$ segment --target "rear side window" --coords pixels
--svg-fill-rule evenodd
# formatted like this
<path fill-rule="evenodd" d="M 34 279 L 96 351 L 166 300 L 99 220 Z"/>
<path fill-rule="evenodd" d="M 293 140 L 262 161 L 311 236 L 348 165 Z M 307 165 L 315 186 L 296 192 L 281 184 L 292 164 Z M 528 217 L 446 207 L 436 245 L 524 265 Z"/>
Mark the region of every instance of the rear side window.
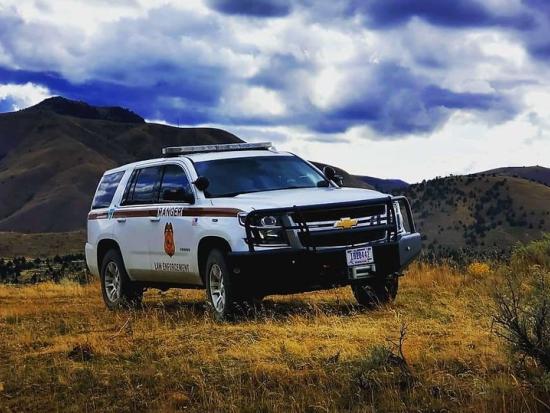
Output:
<path fill-rule="evenodd" d="M 125 192 L 126 192 L 125 197 L 124 204 L 145 204 L 157 202 L 159 186 L 162 173 L 162 166 L 155 166 L 136 170 L 133 175 L 128 184 L 129 185 Z"/>
<path fill-rule="evenodd" d="M 99 186 L 93 200 L 92 205 L 92 209 L 106 208 L 109 207 L 113 198 L 117 188 L 124 174 L 124 170 L 120 172 L 112 173 L 113 174 L 104 175 L 100 182 Z"/>

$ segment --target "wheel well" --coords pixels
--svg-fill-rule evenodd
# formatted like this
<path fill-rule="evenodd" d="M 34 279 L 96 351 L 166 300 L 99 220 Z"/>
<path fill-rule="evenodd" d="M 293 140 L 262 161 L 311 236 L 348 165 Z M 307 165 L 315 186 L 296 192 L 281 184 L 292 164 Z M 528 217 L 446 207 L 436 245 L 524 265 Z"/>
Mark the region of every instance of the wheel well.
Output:
<path fill-rule="evenodd" d="M 207 236 L 209 237 L 202 238 L 199 244 L 198 249 L 198 262 L 200 274 L 204 283 L 205 281 L 206 263 L 209 253 L 212 249 L 217 248 L 221 249 L 224 252 L 228 252 L 232 250 L 228 242 L 224 239 L 220 237 L 212 236 Z"/>
<path fill-rule="evenodd" d="M 111 239 L 103 239 L 98 243 L 97 252 L 97 257 L 98 267 L 99 271 L 101 271 L 101 267 L 102 265 L 103 259 L 108 251 L 112 249 L 118 250 L 120 253 L 120 248 L 117 242 Z"/>

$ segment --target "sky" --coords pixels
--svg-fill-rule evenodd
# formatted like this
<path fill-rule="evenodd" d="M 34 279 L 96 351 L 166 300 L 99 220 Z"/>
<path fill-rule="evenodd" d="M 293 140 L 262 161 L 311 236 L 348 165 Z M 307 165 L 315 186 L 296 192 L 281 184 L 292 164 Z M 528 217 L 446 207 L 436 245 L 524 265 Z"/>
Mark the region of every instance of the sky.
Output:
<path fill-rule="evenodd" d="M 0 113 L 31 106 L 50 96 L 59 95 L 97 105 L 117 105 L 131 109 L 149 121 L 184 126 L 213 126 L 223 128 L 248 141 L 272 141 L 278 149 L 291 151 L 308 159 L 333 164 L 353 173 L 415 182 L 437 176 L 471 173 L 503 166 L 542 165 L 550 168 L 550 0 L 332 0 L 0 0 Z"/>

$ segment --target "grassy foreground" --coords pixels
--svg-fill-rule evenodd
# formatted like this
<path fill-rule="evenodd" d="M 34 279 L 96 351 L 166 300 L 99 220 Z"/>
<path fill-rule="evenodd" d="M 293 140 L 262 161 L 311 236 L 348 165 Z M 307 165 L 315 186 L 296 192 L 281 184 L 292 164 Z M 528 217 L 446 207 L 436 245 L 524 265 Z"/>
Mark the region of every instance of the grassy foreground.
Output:
<path fill-rule="evenodd" d="M 510 359 L 498 338 L 491 332 L 490 293 L 498 277 L 483 266 L 465 275 L 445 266 L 418 265 L 412 267 L 401 281 L 400 292 L 394 304 L 375 311 L 367 311 L 357 307 L 349 289 L 266 299 L 262 309 L 238 323 L 217 323 L 212 320 L 204 303 L 204 293 L 196 291 L 147 292 L 143 310 L 108 312 L 101 301 L 98 283 L 88 285 L 47 283 L 24 287 L 0 286 L 0 411 L 202 411 L 414 411 L 473 411 L 477 412 L 546 411 L 550 408 L 550 396 L 529 380 L 529 372 L 518 368 Z M 395 344 L 403 324 L 407 326 L 402 359 Z"/>

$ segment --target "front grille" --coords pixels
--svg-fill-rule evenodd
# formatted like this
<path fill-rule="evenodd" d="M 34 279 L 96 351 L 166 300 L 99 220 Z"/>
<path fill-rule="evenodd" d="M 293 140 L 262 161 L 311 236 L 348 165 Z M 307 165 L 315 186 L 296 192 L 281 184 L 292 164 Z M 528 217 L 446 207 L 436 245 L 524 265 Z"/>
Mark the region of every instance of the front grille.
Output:
<path fill-rule="evenodd" d="M 336 208 L 321 208 L 317 210 L 297 211 L 290 214 L 293 221 L 304 229 L 297 234 L 303 246 L 311 248 L 320 247 L 331 247 L 359 245 L 384 239 L 387 235 L 388 216 L 387 212 L 388 204 L 340 206 Z M 343 218 L 357 219 L 357 225 L 348 229 L 336 228 L 335 224 Z"/>

